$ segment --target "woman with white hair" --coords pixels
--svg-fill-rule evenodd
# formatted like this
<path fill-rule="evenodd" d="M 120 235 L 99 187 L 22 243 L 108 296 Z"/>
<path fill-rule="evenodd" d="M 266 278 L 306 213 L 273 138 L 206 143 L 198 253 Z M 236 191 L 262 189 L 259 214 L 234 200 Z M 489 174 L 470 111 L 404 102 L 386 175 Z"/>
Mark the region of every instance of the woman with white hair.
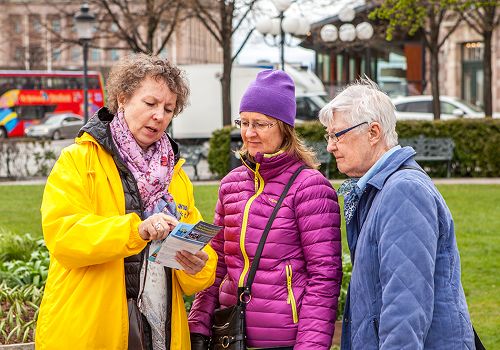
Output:
<path fill-rule="evenodd" d="M 474 337 L 460 276 L 460 259 L 455 236 L 452 216 L 443 198 L 428 176 L 414 160 L 415 151 L 410 147 L 398 146 L 394 108 L 390 99 L 370 79 L 364 79 L 345 89 L 320 111 L 320 120 L 327 130 L 328 151 L 335 156 L 339 171 L 350 177 L 338 190 L 345 198 L 345 214 L 347 237 L 353 264 L 352 275 L 344 314 L 341 349 L 474 349 Z"/>

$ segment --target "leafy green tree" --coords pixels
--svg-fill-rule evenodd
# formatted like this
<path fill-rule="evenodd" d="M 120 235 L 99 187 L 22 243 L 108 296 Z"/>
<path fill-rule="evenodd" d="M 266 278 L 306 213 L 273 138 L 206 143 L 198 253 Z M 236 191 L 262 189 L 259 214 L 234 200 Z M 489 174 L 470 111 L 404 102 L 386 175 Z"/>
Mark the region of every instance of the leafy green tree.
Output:
<path fill-rule="evenodd" d="M 401 29 L 407 30 L 409 35 L 415 35 L 419 30 L 422 34 L 423 40 L 430 53 L 431 67 L 430 66 L 431 88 L 433 99 L 433 111 L 435 120 L 440 119 L 439 86 L 439 50 L 458 26 L 461 20 L 461 16 L 456 16 L 452 26 L 445 30 L 442 25 L 444 21 L 448 19 L 453 20 L 451 16 L 461 3 L 461 0 L 382 0 L 379 7 L 374 10 L 370 15 L 371 19 L 379 18 L 388 22 L 386 34 L 387 40 L 392 40 L 394 30 Z"/>
<path fill-rule="evenodd" d="M 500 0 L 489 0 L 485 1 L 471 0 L 467 0 L 463 6 L 463 11 L 460 11 L 462 17 L 473 30 L 482 35 L 484 43 L 483 68 L 484 72 L 483 97 L 483 102 L 486 117 L 492 117 L 493 112 L 492 97 L 492 42 L 493 32 L 500 22 L 500 12 L 498 9 L 500 6 Z"/>

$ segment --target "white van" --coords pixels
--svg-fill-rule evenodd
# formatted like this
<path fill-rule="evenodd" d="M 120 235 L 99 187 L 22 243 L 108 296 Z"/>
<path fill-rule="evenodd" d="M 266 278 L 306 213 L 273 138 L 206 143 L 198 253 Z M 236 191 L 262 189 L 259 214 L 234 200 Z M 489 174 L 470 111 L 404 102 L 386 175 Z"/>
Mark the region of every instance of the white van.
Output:
<path fill-rule="evenodd" d="M 222 64 L 205 64 L 203 65 L 185 65 L 180 67 L 186 71 L 191 91 L 190 103 L 180 115 L 175 118 L 172 123 L 172 135 L 176 140 L 189 139 L 209 139 L 214 131 L 222 128 L 222 103 L 220 78 L 222 74 Z M 297 111 L 297 122 L 316 119 L 319 111 L 326 103 L 325 99 L 327 95 L 323 85 L 318 77 L 310 71 L 291 65 L 286 65 L 285 70 L 294 80 L 296 87 Z M 249 84 L 254 80 L 260 71 L 274 67 L 265 65 L 253 66 L 243 66 L 235 65 L 232 70 L 231 91 L 232 121 L 238 117 L 240 100 Z"/>

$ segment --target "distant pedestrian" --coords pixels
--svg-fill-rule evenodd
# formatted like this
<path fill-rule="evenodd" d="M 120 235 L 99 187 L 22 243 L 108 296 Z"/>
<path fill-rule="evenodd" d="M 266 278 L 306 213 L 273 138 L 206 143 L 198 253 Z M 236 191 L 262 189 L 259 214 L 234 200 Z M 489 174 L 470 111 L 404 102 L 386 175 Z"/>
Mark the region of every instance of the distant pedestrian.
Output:
<path fill-rule="evenodd" d="M 219 257 L 215 284 L 211 287 L 197 294 L 189 316 L 189 323 L 193 341 L 198 346 L 211 335 L 212 318 L 217 307 L 225 308 L 235 305 L 241 296 L 238 289 L 243 287 L 248 276 L 250 264 L 254 259 L 259 241 L 270 216 L 287 183 L 297 169 L 304 165 L 309 167 L 298 174 L 283 202 L 269 232 L 251 290 L 251 298 L 246 307 L 247 346 L 266 350 L 272 348 L 299 350 L 303 349 L 330 350 L 342 277 L 339 208 L 336 194 L 329 182 L 316 168 L 318 164 L 313 153 L 306 148 L 294 129 L 296 106 L 293 80 L 283 71 L 266 70 L 259 73 L 247 89 L 240 103 L 240 118 L 236 122 L 241 131 L 243 146 L 240 152 L 243 165 L 231 171 L 221 182 L 215 216 L 215 223 L 224 229 L 211 243 Z"/>
<path fill-rule="evenodd" d="M 437 349 L 441 350 L 474 349 L 474 337 L 460 276 L 460 259 L 456 241 L 452 216 L 443 198 L 427 175 L 414 160 L 415 151 L 410 147 L 401 148 L 398 144 L 395 110 L 390 98 L 368 79 L 363 79 L 345 89 L 321 110 L 320 119 L 327 131 L 328 149 L 335 157 L 339 171 L 350 177 L 338 190 L 344 196 L 347 237 L 353 264 L 352 274 L 344 315 L 342 335 L 342 349 Z"/>
<path fill-rule="evenodd" d="M 41 209 L 44 237 L 51 256 L 49 273 L 36 329 L 36 349 L 41 350 L 67 350 L 116 349 L 147 350 L 189 349 L 190 341 L 183 294 L 192 294 L 213 284 L 217 258 L 215 252 L 209 247 L 195 254 L 180 251 L 175 257 L 185 270 L 170 269 L 148 261 L 148 252 L 152 252 L 177 224 L 179 220 L 194 224 L 202 218 L 194 203 L 192 184 L 182 169 L 176 144 L 165 132 L 174 115 L 178 114 L 186 104 L 189 90 L 181 71 L 166 60 L 143 54 L 134 54 L 125 58 L 112 68 L 107 84 L 107 107 L 100 109 L 81 130 L 74 144 L 63 150 L 47 181 Z"/>

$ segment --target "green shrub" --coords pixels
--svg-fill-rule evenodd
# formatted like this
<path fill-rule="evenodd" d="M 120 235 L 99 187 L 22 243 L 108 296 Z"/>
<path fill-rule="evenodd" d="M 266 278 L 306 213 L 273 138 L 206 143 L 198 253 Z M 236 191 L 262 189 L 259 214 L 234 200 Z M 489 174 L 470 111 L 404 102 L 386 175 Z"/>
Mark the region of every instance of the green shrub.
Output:
<path fill-rule="evenodd" d="M 500 148 L 500 120 L 490 119 L 457 119 L 446 121 L 412 121 L 398 122 L 397 129 L 400 138 L 414 137 L 419 135 L 423 135 L 429 137 L 445 137 L 452 138 L 455 144 L 454 155 L 452 162 L 452 176 L 459 177 L 493 177 L 498 176 L 500 169 L 500 159 L 496 154 Z M 437 171 L 439 164 L 433 163 L 429 164 L 425 163 L 426 171 L 429 166 L 431 174 Z"/>
<path fill-rule="evenodd" d="M 428 137 L 448 137 L 453 139 L 455 144 L 454 156 L 452 162 L 452 176 L 459 177 L 496 177 L 500 172 L 500 158 L 496 154 L 500 148 L 500 119 L 458 119 L 446 121 L 399 121 L 396 127 L 399 137 L 404 138 L 415 137 L 421 135 Z M 208 160 L 210 171 L 219 177 L 223 177 L 229 170 L 230 138 L 230 127 L 215 131 L 210 141 L 210 148 Z M 314 141 L 322 140 L 326 129 L 318 122 L 308 122 L 296 126 L 297 133 L 307 140 Z M 431 176 L 445 176 L 445 164 L 440 162 L 423 162 L 422 164 Z M 335 159 L 332 160 L 330 171 L 332 178 L 344 178 L 345 176 L 339 173 L 336 167 Z"/>
<path fill-rule="evenodd" d="M 0 237 L 0 280 L 11 287 L 17 286 L 32 285 L 40 288 L 44 285 L 47 278 L 50 259 L 49 254 L 42 239 L 36 240 L 30 235 L 26 233 L 24 236 L 11 234 L 2 230 Z"/>
<path fill-rule="evenodd" d="M 39 306 L 43 295 L 43 288 L 32 285 L 20 286 L 8 286 L 4 281 L 0 283 L 0 344 L 26 343 L 34 340 L 34 332 L 38 315 Z"/>
<path fill-rule="evenodd" d="M 29 233 L 22 235 L 12 233 L 4 229 L 0 229 L 0 263 L 11 260 L 27 260 L 30 258 L 31 252 L 35 250 L 38 244 L 36 239 L 32 237 Z"/>
<path fill-rule="evenodd" d="M 211 173 L 217 175 L 220 179 L 227 174 L 229 170 L 230 150 L 230 133 L 232 129 L 231 127 L 223 127 L 225 128 L 214 131 L 210 140 L 210 146 L 208 154 L 208 159 L 209 169 Z"/>

